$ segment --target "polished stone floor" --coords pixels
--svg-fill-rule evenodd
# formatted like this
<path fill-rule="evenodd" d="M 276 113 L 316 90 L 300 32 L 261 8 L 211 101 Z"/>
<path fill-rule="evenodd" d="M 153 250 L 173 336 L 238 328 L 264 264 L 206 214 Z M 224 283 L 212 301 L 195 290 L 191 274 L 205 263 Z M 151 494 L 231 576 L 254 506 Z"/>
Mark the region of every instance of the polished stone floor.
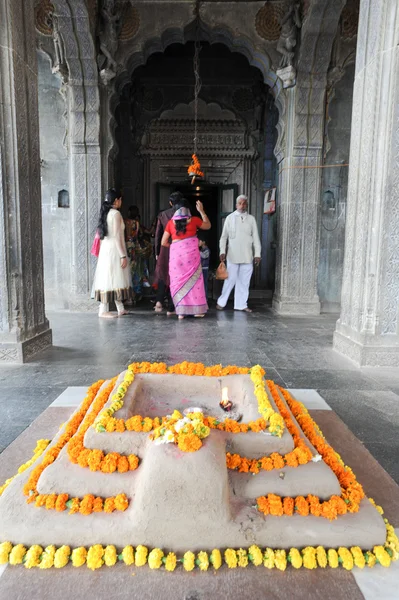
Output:
<path fill-rule="evenodd" d="M 325 315 L 314 317 L 277 317 L 268 306 L 259 304 L 251 315 L 232 311 L 218 312 L 213 309 L 204 320 L 186 318 L 182 323 L 163 314 L 157 316 L 143 306 L 126 317 L 109 321 L 99 320 L 95 314 L 53 313 L 48 314 L 53 332 L 53 348 L 43 353 L 32 362 L 22 366 L 6 365 L 0 366 L 0 451 L 6 447 L 69 386 L 86 386 L 98 379 L 114 375 L 132 361 L 163 361 L 172 363 L 184 360 L 199 361 L 209 364 L 217 363 L 247 365 L 258 363 L 265 367 L 268 377 L 287 388 L 316 389 L 349 428 L 393 478 L 399 483 L 399 434 L 399 371 L 391 369 L 358 368 L 332 350 L 332 336 L 337 316 Z"/>

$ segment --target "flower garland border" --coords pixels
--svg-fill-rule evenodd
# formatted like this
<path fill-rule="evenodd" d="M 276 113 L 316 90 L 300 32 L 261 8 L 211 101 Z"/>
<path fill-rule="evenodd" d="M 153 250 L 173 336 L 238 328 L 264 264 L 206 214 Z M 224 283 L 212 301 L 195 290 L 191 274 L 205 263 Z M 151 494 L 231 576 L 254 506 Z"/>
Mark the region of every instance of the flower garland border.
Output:
<path fill-rule="evenodd" d="M 290 393 L 285 389 L 275 385 L 273 381 L 267 382 L 272 394 L 278 394 L 277 387 L 283 396 L 305 435 L 337 477 L 341 487 L 341 496 L 332 495 L 329 500 L 321 502 L 318 497 L 311 495 L 306 497 L 300 496 L 295 498 L 278 496 L 274 494 L 257 498 L 257 509 L 266 515 L 282 516 L 283 515 L 292 516 L 295 511 L 302 516 L 306 516 L 310 513 L 314 516 L 327 518 L 331 521 L 348 512 L 358 512 L 361 500 L 365 497 L 364 490 L 351 469 L 343 463 L 342 459 L 326 441 L 320 429 L 302 403 L 293 399 Z"/>
<path fill-rule="evenodd" d="M 343 547 L 326 549 L 322 546 L 308 547 L 302 549 L 292 548 L 288 550 L 267 548 L 263 550 L 254 544 L 247 549 L 227 548 L 224 552 L 215 548 L 210 553 L 203 551 L 196 553 L 188 551 L 179 559 L 174 552 L 166 553 L 158 547 L 150 550 L 141 544 L 135 548 L 126 545 L 119 553 L 114 545 L 103 546 L 99 544 L 90 546 L 88 550 L 84 547 L 79 547 L 72 550 L 67 544 L 56 549 L 55 545 L 50 545 L 43 549 L 40 545 L 32 545 L 28 549 L 22 544 L 13 545 L 10 541 L 0 543 L 0 565 L 5 564 L 16 565 L 23 564 L 27 568 L 64 568 L 70 561 L 74 567 L 86 566 L 93 571 L 105 565 L 110 568 L 120 561 L 129 566 L 133 565 L 140 567 L 146 564 L 152 569 L 158 569 L 163 566 L 166 571 L 174 572 L 180 562 L 186 572 L 192 572 L 196 567 L 201 571 L 206 571 L 210 568 L 217 570 L 224 564 L 229 568 L 245 568 L 249 565 L 260 566 L 270 569 L 275 568 L 284 572 L 289 564 L 295 569 L 304 568 L 311 570 L 317 568 L 336 568 L 341 567 L 349 571 L 356 567 L 362 569 L 366 566 L 371 568 L 378 564 L 384 567 L 389 567 L 391 563 L 399 559 L 399 541 L 392 525 L 385 518 L 386 538 L 384 545 L 375 546 L 370 550 L 364 551 L 358 546 L 349 548 Z M 383 509 L 370 500 L 382 515 Z"/>
<path fill-rule="evenodd" d="M 26 470 L 36 462 L 46 449 L 49 444 L 50 444 L 50 440 L 45 439 L 41 439 L 36 442 L 36 446 L 33 452 L 33 455 L 31 459 L 21 465 L 13 476 L 6 480 L 2 486 L 0 486 L 0 496 L 15 478 L 20 474 Z"/>
<path fill-rule="evenodd" d="M 151 363 L 147 362 L 131 363 L 127 369 L 134 374 L 172 374 L 194 376 L 219 377 L 238 374 L 249 374 L 254 384 L 254 392 L 258 402 L 258 410 L 262 417 L 256 421 L 247 423 L 239 423 L 231 419 L 227 419 L 223 422 L 219 422 L 215 417 L 207 416 L 207 425 L 212 428 L 233 433 L 245 433 L 249 431 L 258 432 L 267 429 L 273 435 L 281 437 L 284 430 L 284 420 L 279 413 L 272 408 L 266 392 L 264 379 L 265 371 L 261 366 L 256 365 L 251 368 L 232 365 L 225 367 L 217 364 L 206 368 L 203 363 L 192 363 L 185 361 L 169 367 L 164 363 Z M 110 407 L 99 414 L 92 426 L 100 433 L 117 431 L 122 433 L 126 430 L 140 432 L 148 432 L 158 427 L 162 422 L 162 418 L 157 417 L 153 418 L 135 415 L 126 420 L 113 418 L 114 413 L 124 405 L 121 398 L 112 403 Z"/>
<path fill-rule="evenodd" d="M 115 510 L 124 511 L 128 507 L 129 502 L 125 494 L 119 494 L 114 497 L 105 498 L 95 497 L 89 493 L 82 498 L 70 498 L 68 494 L 63 493 L 45 494 L 39 494 L 37 490 L 37 483 L 44 470 L 57 459 L 62 449 L 76 433 L 87 415 L 89 410 L 94 404 L 97 398 L 99 402 L 106 402 L 115 385 L 117 379 L 115 376 L 110 382 L 106 388 L 98 395 L 100 389 L 105 380 L 100 380 L 90 386 L 84 400 L 76 412 L 67 422 L 64 427 L 64 431 L 55 445 L 47 450 L 41 463 L 32 471 L 28 480 L 24 486 L 23 491 L 28 503 L 35 503 L 35 507 L 44 507 L 51 510 L 63 511 L 69 509 L 69 514 L 74 514 L 78 512 L 83 515 L 88 515 L 94 512 L 99 512 L 103 511 L 109 513 Z"/>

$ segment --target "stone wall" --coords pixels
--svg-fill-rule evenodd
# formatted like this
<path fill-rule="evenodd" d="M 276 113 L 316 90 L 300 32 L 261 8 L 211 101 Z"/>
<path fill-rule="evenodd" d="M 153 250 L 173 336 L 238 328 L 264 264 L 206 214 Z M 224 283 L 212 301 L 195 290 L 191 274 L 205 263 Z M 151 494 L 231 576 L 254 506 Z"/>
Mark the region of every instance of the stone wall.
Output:
<path fill-rule="evenodd" d="M 65 300 L 71 287 L 70 275 L 71 267 L 71 221 L 70 210 L 68 155 L 66 129 L 66 123 L 64 118 L 65 102 L 60 92 L 61 80 L 59 76 L 52 73 L 50 61 L 43 52 L 38 51 L 38 86 L 40 145 L 43 235 L 44 269 L 45 297 L 48 308 L 65 308 Z M 69 206 L 58 206 L 68 204 Z"/>
<path fill-rule="evenodd" d="M 347 165 L 337 168 L 323 168 L 322 175 L 320 205 L 320 252 L 318 274 L 318 292 L 323 312 L 339 312 L 340 303 L 345 241 L 345 229 L 348 169 Z M 336 85 L 328 109 L 327 141 L 329 148 L 324 159 L 324 165 L 348 164 L 349 158 L 354 70 L 354 64 L 346 69 L 344 77 Z"/>

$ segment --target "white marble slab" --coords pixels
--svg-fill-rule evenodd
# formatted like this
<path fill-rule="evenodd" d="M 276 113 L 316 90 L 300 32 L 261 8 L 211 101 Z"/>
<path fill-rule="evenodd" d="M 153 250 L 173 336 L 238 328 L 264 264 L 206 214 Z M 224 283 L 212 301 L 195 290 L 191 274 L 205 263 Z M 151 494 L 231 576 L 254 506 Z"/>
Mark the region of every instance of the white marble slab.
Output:
<path fill-rule="evenodd" d="M 70 386 L 65 389 L 62 393 L 50 406 L 53 407 L 76 407 L 82 402 L 86 395 L 89 386 Z"/>
<path fill-rule="evenodd" d="M 4 565 L 0 565 L 0 577 L 2 576 L 7 566 L 7 564 L 2 564 Z"/>
<path fill-rule="evenodd" d="M 332 410 L 331 408 L 320 395 L 316 390 L 312 389 L 289 389 L 288 391 L 299 401 L 303 403 L 308 410 Z"/>
<path fill-rule="evenodd" d="M 366 567 L 362 570 L 355 568 L 352 571 L 357 584 L 366 600 L 398 600 L 399 596 L 399 560 L 392 563 L 389 568 L 385 568 L 378 564 L 370 570 Z M 399 535 L 399 528 L 395 528 L 396 535 Z"/>

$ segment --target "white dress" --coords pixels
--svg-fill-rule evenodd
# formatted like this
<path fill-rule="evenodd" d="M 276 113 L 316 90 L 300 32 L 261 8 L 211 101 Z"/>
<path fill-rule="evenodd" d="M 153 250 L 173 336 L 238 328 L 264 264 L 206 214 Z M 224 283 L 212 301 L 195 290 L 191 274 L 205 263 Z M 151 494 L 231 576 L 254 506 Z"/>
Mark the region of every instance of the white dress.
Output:
<path fill-rule="evenodd" d="M 94 281 L 95 299 L 105 304 L 114 301 L 122 302 L 129 299 L 132 295 L 131 272 L 129 264 L 123 269 L 121 265 L 121 257 L 127 257 L 124 235 L 124 231 L 125 227 L 123 219 L 119 211 L 115 209 L 111 209 L 107 216 L 107 220 L 108 234 L 101 242 L 96 271 Z"/>

